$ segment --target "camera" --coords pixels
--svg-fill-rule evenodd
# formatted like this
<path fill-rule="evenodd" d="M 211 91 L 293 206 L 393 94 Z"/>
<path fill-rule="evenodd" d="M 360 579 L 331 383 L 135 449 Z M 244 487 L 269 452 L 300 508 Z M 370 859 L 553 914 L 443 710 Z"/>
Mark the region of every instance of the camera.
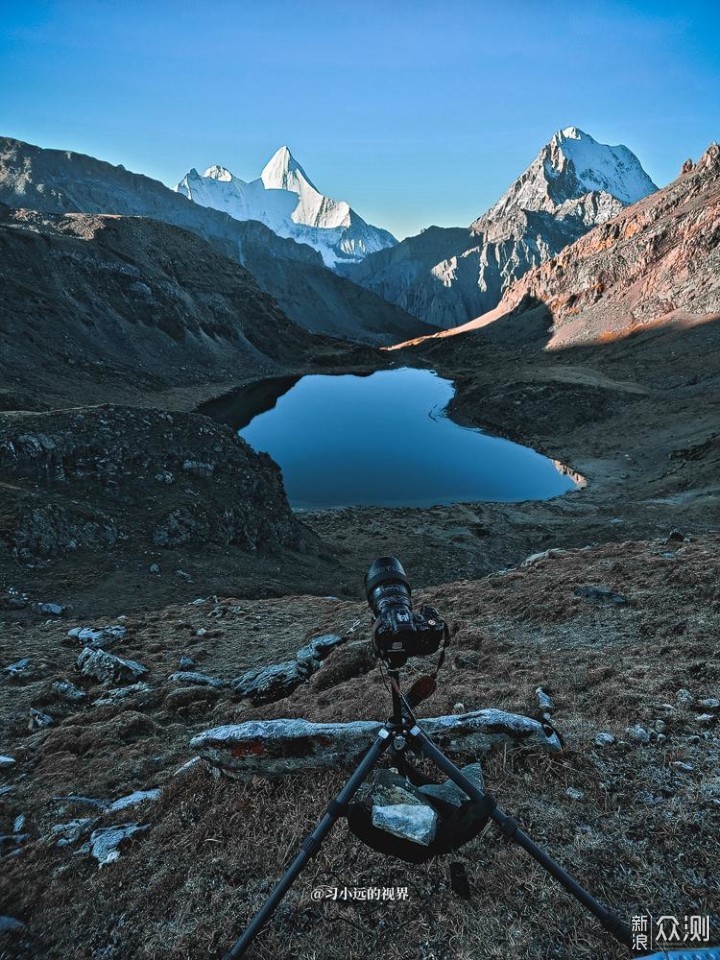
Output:
<path fill-rule="evenodd" d="M 446 630 L 445 624 L 434 607 L 424 605 L 417 613 L 412 610 L 410 583 L 400 562 L 395 557 L 380 557 L 372 563 L 365 577 L 365 587 L 368 603 L 376 619 L 372 639 L 375 654 L 394 668 L 404 665 L 408 658 L 430 655 L 437 652 Z"/>

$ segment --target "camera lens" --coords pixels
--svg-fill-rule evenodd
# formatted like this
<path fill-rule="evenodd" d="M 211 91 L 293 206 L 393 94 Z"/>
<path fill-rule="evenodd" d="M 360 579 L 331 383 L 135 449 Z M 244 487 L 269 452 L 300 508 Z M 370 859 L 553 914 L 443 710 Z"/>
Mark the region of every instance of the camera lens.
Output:
<path fill-rule="evenodd" d="M 380 557 L 372 563 L 365 577 L 365 586 L 368 602 L 374 614 L 378 616 L 387 603 L 411 608 L 410 596 L 411 592 L 410 583 L 400 562 L 395 557 Z"/>

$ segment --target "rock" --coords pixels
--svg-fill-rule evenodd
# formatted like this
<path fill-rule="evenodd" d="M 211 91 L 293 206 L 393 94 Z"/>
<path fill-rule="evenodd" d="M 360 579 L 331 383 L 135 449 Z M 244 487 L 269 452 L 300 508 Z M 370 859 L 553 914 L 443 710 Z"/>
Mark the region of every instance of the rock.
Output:
<path fill-rule="evenodd" d="M 25 679 L 29 679 L 33 673 L 31 666 L 31 660 L 28 658 L 23 658 L 3 668 L 2 674 L 12 681 Z"/>
<path fill-rule="evenodd" d="M 191 747 L 210 763 L 238 777 L 250 777 L 256 774 L 273 777 L 309 768 L 348 766 L 357 761 L 377 735 L 383 724 L 378 721 L 357 721 L 349 723 L 312 723 L 302 719 L 278 719 L 253 721 L 214 728 L 197 735 L 190 742 Z M 531 718 L 496 710 L 482 710 L 476 712 L 422 720 L 422 728 L 445 750 L 456 743 L 464 752 L 483 753 L 496 746 L 511 745 L 533 747 L 554 752 L 562 749 L 558 734 Z"/>
<path fill-rule="evenodd" d="M 21 848 L 23 843 L 30 837 L 26 834 L 0 834 L 0 857 L 6 857 L 6 858 L 19 856 L 22 852 Z"/>
<path fill-rule="evenodd" d="M 187 581 L 192 582 L 192 575 L 187 572 L 181 569 L 177 569 L 175 572 L 178 577 Z"/>
<path fill-rule="evenodd" d="M 101 682 L 106 683 L 120 681 L 136 681 L 148 672 L 144 666 L 137 662 L 110 654 L 100 649 L 94 650 L 86 646 L 79 656 L 77 662 L 79 668 L 84 675 L 94 677 Z"/>
<path fill-rule="evenodd" d="M 459 807 L 470 798 L 451 778 L 442 783 L 424 785 L 418 788 L 423 795 L 448 803 L 455 807 Z M 480 791 L 484 792 L 484 779 L 481 764 L 477 762 L 462 767 L 461 771 Z"/>
<path fill-rule="evenodd" d="M 437 826 L 437 814 L 429 805 L 421 804 L 407 804 L 403 803 L 384 806 L 372 806 L 372 825 L 396 836 L 427 846 L 434 840 Z"/>
<path fill-rule="evenodd" d="M 156 693 L 149 684 L 142 682 L 115 689 L 104 694 L 102 698 L 97 699 L 93 703 L 94 706 L 99 706 L 113 704 L 117 703 L 134 696 L 142 696 Z"/>
<path fill-rule="evenodd" d="M 462 713 L 466 712 L 465 706 L 462 702 L 458 702 L 453 705 L 453 713 Z"/>
<path fill-rule="evenodd" d="M 197 476 L 204 477 L 212 477 L 215 470 L 215 465 L 214 463 L 191 460 L 184 460 L 182 468 L 184 472 Z"/>
<path fill-rule="evenodd" d="M 681 542 L 685 540 L 685 535 L 681 531 L 677 529 L 673 529 L 668 536 L 666 542 L 669 543 Z"/>
<path fill-rule="evenodd" d="M 578 801 L 583 799 L 585 795 L 583 791 L 579 789 L 572 787 L 568 787 L 565 792 L 566 796 L 573 800 Z"/>
<path fill-rule="evenodd" d="M 54 720 L 50 715 L 46 714 L 41 711 L 30 707 L 28 729 L 32 731 L 36 729 L 46 729 L 54 724 Z"/>
<path fill-rule="evenodd" d="M 315 637 L 310 640 L 308 645 L 312 648 L 315 656 L 322 660 L 333 649 L 344 642 L 341 636 L 334 634 L 328 634 Z"/>
<path fill-rule="evenodd" d="M 98 817 L 81 818 L 55 825 L 51 828 L 51 832 L 56 839 L 57 846 L 66 846 L 74 843 L 91 832 L 100 819 Z"/>
<path fill-rule="evenodd" d="M 15 918 L 4 915 L 0 915 L 0 934 L 9 934 L 22 932 L 25 928 L 25 924 Z"/>
<path fill-rule="evenodd" d="M 188 656 L 181 656 L 179 660 L 179 666 L 181 670 L 187 670 L 192 667 L 195 663 L 194 659 Z"/>
<path fill-rule="evenodd" d="M 303 669 L 306 676 L 317 671 L 321 667 L 322 661 L 316 656 L 312 646 L 309 644 L 296 652 L 296 659 Z"/>
<path fill-rule="evenodd" d="M 161 573 L 161 569 L 158 563 L 152 563 L 149 567 L 149 571 L 151 574 L 158 575 Z"/>
<path fill-rule="evenodd" d="M 26 821 L 26 816 L 21 814 L 14 820 L 13 825 L 13 833 L 21 833 L 25 825 Z"/>
<path fill-rule="evenodd" d="M 117 811 L 133 807 L 146 802 L 158 800 L 162 791 L 158 788 L 142 791 L 136 791 L 111 803 L 108 809 L 111 811 Z"/>
<path fill-rule="evenodd" d="M 338 635 L 332 634 L 318 636 L 312 639 L 304 646 L 296 652 L 296 658 L 298 662 L 307 668 L 308 674 L 316 671 L 322 664 L 322 662 L 332 649 L 344 642 L 343 638 Z"/>
<path fill-rule="evenodd" d="M 695 719 L 697 724 L 704 725 L 709 725 L 715 722 L 717 718 L 714 714 L 704 713 L 703 714 L 697 715 Z"/>
<path fill-rule="evenodd" d="M 639 744 L 646 745 L 650 743 L 650 733 L 639 724 L 631 728 L 626 728 L 626 732 L 630 738 L 630 739 Z"/>
<path fill-rule="evenodd" d="M 3 604 L 7 609 L 16 610 L 24 609 L 28 606 L 29 602 L 28 598 L 25 596 L 9 596 L 3 600 Z"/>
<path fill-rule="evenodd" d="M 356 795 L 356 801 L 369 800 L 373 805 L 382 806 L 388 806 L 400 804 L 409 805 L 426 805 L 427 802 L 419 790 L 412 785 L 407 779 L 391 769 L 380 769 L 376 773 L 372 782 L 366 784 Z"/>
<path fill-rule="evenodd" d="M 59 697 L 69 702 L 79 702 L 87 699 L 87 694 L 70 681 L 54 681 L 51 685 L 52 692 Z"/>
<path fill-rule="evenodd" d="M 600 732 L 595 736 L 594 741 L 595 745 L 602 747 L 610 746 L 616 743 L 616 739 L 614 735 L 608 732 Z"/>
<path fill-rule="evenodd" d="M 12 757 L 5 755 L 0 755 L 0 770 L 9 769 L 15 766 L 17 761 Z"/>
<path fill-rule="evenodd" d="M 54 796 L 51 798 L 53 803 L 70 803 L 75 805 L 88 806 L 102 811 L 106 811 L 111 803 L 107 800 L 94 798 L 81 795 L 72 794 L 70 795 L 64 795 Z"/>
<path fill-rule="evenodd" d="M 676 700 L 678 703 L 687 704 L 694 702 L 694 696 L 690 692 L 690 691 L 684 688 L 680 688 L 676 693 Z"/>
<path fill-rule="evenodd" d="M 716 698 L 707 698 L 702 700 L 697 701 L 697 706 L 705 710 L 720 710 L 720 701 Z"/>
<path fill-rule="evenodd" d="M 527 567 L 532 566 L 546 559 L 555 559 L 566 555 L 568 551 L 555 548 L 547 550 L 530 555 L 519 565 L 522 567 Z"/>
<path fill-rule="evenodd" d="M 229 682 L 198 672 L 183 671 L 171 674 L 168 678 L 169 682 L 180 683 L 188 685 L 195 685 L 212 687 L 217 689 L 230 686 Z"/>
<path fill-rule="evenodd" d="M 656 806 L 661 804 L 664 802 L 662 797 L 656 795 L 648 791 L 638 791 L 635 796 L 638 801 L 648 806 Z"/>
<path fill-rule="evenodd" d="M 153 533 L 152 539 L 155 546 L 170 547 L 175 547 L 184 545 L 191 541 L 194 535 L 198 532 L 199 526 L 189 511 L 183 508 L 179 508 L 171 512 L 165 519 L 165 522 L 157 526 Z M 189 574 L 185 574 L 184 571 L 176 570 L 177 575 L 184 574 L 189 580 Z"/>
<path fill-rule="evenodd" d="M 221 692 L 219 688 L 197 685 L 182 686 L 172 690 L 165 697 L 165 706 L 171 710 L 182 711 L 202 707 L 214 702 L 219 698 Z"/>
<path fill-rule="evenodd" d="M 537 696 L 540 709 L 550 714 L 554 709 L 554 703 L 550 694 L 549 690 L 541 686 L 536 688 L 535 692 Z"/>
<path fill-rule="evenodd" d="M 556 752 L 562 748 L 558 734 L 552 729 L 538 721 L 525 716 L 494 709 L 485 709 L 464 714 L 422 719 L 421 726 L 428 736 L 439 741 L 446 741 L 448 745 L 456 741 L 462 741 L 462 751 L 473 753 L 484 753 L 496 746 L 507 745 L 534 747 Z"/>
<path fill-rule="evenodd" d="M 292 660 L 265 667 L 257 668 L 248 671 L 235 680 L 232 685 L 236 693 L 241 697 L 250 699 L 257 704 L 271 702 L 281 699 L 289 695 L 299 684 L 305 682 L 309 674 L 308 668 L 296 660 Z"/>
<path fill-rule="evenodd" d="M 617 605 L 625 605 L 629 602 L 626 597 L 620 593 L 616 593 L 608 589 L 594 586 L 579 586 L 574 588 L 574 595 L 593 602 L 606 603 Z"/>
<path fill-rule="evenodd" d="M 205 636 L 208 632 L 206 628 L 202 627 L 195 632 L 195 636 L 201 638 Z"/>
<path fill-rule="evenodd" d="M 185 773 L 192 769 L 200 762 L 202 762 L 202 758 L 198 756 L 195 756 L 178 768 L 172 776 L 177 776 Z"/>
<path fill-rule="evenodd" d="M 655 731 L 660 734 L 666 733 L 667 729 L 667 723 L 661 719 L 659 719 L 654 722 L 653 727 Z"/>
<path fill-rule="evenodd" d="M 55 617 L 62 617 L 67 615 L 70 611 L 70 607 L 61 604 L 53 603 L 39 603 L 35 605 L 38 612 Z"/>
<path fill-rule="evenodd" d="M 103 648 L 118 640 L 123 639 L 127 632 L 127 628 L 121 625 L 115 625 L 104 628 L 80 627 L 73 628 L 68 631 L 67 637 L 83 643 L 83 645 L 92 649 L 98 649 Z"/>
<path fill-rule="evenodd" d="M 98 828 L 90 835 L 90 846 L 92 855 L 96 858 L 101 867 L 119 859 L 119 847 L 135 836 L 148 830 L 149 826 L 130 823 L 122 825 Z"/>
<path fill-rule="evenodd" d="M 672 766 L 681 772 L 688 773 L 694 772 L 694 767 L 690 764 L 686 762 L 682 761 L 673 761 Z"/>

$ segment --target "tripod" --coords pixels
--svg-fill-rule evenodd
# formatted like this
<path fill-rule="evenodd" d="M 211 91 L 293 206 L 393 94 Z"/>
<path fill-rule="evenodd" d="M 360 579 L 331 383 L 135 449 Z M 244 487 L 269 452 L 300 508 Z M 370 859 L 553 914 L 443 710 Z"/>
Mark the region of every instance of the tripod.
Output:
<path fill-rule="evenodd" d="M 307 836 L 294 860 L 245 931 L 225 956 L 223 960 L 235 960 L 245 955 L 246 950 L 269 919 L 305 865 L 317 852 L 338 818 L 345 814 L 352 798 L 385 751 L 390 747 L 398 769 L 404 770 L 404 752 L 410 743 L 415 752 L 421 752 L 446 774 L 472 799 L 484 805 L 489 817 L 497 823 L 504 837 L 522 847 L 571 894 L 594 915 L 615 939 L 629 947 L 634 943 L 629 926 L 594 898 L 536 844 L 511 817 L 498 808 L 493 798 L 479 790 L 435 745 L 419 725 L 406 698 L 400 692 L 398 669 L 389 669 L 392 692 L 393 713 L 336 798 L 331 801 L 313 831 Z"/>

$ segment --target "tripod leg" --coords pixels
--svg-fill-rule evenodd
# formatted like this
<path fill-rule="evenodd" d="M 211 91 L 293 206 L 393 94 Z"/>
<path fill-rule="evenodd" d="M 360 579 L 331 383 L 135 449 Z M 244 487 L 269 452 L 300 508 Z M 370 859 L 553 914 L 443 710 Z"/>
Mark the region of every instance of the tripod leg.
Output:
<path fill-rule="evenodd" d="M 500 826 L 504 836 L 521 846 L 575 897 L 580 903 L 584 905 L 617 940 L 629 947 L 634 946 L 631 931 L 627 924 L 605 907 L 582 887 L 561 867 L 544 852 L 518 825 L 515 821 L 496 806 L 489 815 Z M 458 785 L 467 795 L 476 800 L 483 800 L 485 796 L 438 748 L 421 728 L 416 724 L 409 732 L 409 736 L 414 740 L 426 756 L 430 759 Z"/>
<path fill-rule="evenodd" d="M 226 954 L 223 960 L 234 960 L 244 955 L 248 947 L 269 919 L 305 865 L 318 851 L 324 839 L 336 821 L 345 811 L 350 801 L 379 758 L 390 744 L 391 737 L 387 729 L 383 728 L 339 794 L 328 806 L 320 821 L 303 842 L 300 850 L 288 869 L 243 934 Z"/>

